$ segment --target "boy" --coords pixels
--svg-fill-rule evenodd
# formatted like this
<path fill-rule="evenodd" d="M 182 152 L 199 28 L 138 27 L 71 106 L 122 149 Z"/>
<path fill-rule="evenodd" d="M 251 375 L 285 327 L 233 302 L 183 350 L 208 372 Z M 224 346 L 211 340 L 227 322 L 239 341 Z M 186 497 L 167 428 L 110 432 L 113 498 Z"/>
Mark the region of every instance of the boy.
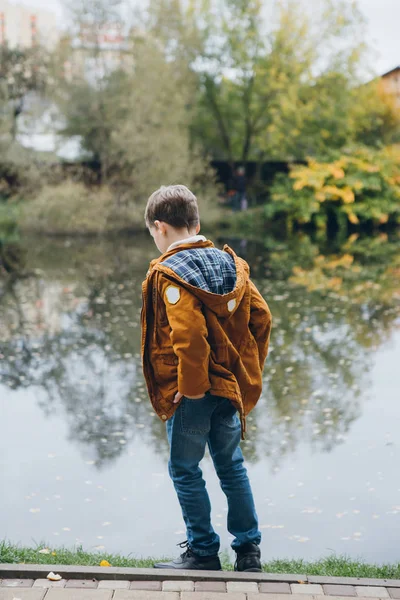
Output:
<path fill-rule="evenodd" d="M 166 424 L 170 451 L 169 472 L 178 496 L 187 530 L 187 541 L 180 545 L 187 549 L 179 558 L 169 563 L 157 563 L 156 568 L 220 570 L 219 537 L 212 528 L 210 517 L 211 506 L 199 466 L 207 445 L 222 487 L 228 501 L 228 529 L 234 537 L 232 547 L 237 553 L 235 571 L 261 571 L 260 551 L 259 546 L 261 539 L 252 493 L 239 443 L 245 432 L 245 418 L 259 400 L 262 384 L 262 370 L 267 353 L 271 326 L 271 314 L 267 305 L 250 279 L 248 265 L 227 246 L 221 251 L 201 234 L 197 199 L 183 184 L 160 188 L 149 198 L 145 214 L 146 224 L 162 256 L 152 261 L 143 285 L 142 332 L 142 357 L 144 374 L 154 411 Z"/>

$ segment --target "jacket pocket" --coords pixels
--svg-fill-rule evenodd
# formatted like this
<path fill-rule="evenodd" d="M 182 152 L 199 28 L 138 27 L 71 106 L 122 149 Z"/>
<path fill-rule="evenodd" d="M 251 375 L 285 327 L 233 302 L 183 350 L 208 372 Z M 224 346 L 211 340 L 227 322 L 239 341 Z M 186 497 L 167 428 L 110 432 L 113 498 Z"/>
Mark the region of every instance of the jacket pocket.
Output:
<path fill-rule="evenodd" d="M 228 362 L 228 352 L 227 345 L 225 344 L 215 344 L 211 346 L 211 358 L 214 363 L 221 365 L 226 366 Z"/>
<path fill-rule="evenodd" d="M 179 361 L 177 356 L 172 352 L 164 353 L 153 357 L 153 365 L 157 384 L 161 387 L 169 389 L 177 385 L 177 369 Z"/>

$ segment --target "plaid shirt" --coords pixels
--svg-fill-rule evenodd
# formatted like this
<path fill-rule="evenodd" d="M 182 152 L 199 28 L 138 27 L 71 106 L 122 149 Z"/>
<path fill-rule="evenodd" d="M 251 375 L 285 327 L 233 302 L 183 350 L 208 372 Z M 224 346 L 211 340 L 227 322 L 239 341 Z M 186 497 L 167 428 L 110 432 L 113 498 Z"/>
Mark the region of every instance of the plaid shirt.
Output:
<path fill-rule="evenodd" d="M 235 288 L 236 282 L 236 267 L 233 257 L 229 254 L 216 248 L 213 247 L 209 248 L 196 248 L 183 250 L 169 257 L 162 264 L 172 269 L 177 275 L 190 284 L 199 288 L 215 294 L 223 295 L 229 293 Z"/>

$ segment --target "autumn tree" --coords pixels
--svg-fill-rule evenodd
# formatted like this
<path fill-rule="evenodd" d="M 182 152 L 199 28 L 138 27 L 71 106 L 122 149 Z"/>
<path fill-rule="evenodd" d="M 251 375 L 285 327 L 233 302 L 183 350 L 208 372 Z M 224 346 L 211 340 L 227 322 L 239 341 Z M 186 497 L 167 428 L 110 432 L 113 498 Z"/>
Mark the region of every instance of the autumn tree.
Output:
<path fill-rule="evenodd" d="M 31 92 L 37 92 L 43 94 L 45 90 L 48 78 L 48 73 L 49 57 L 42 47 L 36 46 L 27 49 L 17 48 L 10 48 L 7 44 L 0 46 L 0 84 L 2 95 L 3 106 L 8 105 L 8 109 L 11 116 L 10 132 L 12 139 L 16 138 L 18 117 L 22 114 L 27 96 Z"/>

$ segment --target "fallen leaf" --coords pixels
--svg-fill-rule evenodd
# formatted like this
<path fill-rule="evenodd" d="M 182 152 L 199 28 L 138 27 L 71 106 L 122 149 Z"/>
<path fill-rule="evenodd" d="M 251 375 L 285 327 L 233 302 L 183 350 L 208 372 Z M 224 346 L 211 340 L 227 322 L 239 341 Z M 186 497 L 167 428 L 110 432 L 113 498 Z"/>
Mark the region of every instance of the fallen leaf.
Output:
<path fill-rule="evenodd" d="M 62 578 L 59 574 L 55 574 L 52 572 L 51 572 L 47 575 L 47 579 L 51 581 L 60 581 Z"/>
<path fill-rule="evenodd" d="M 100 566 L 103 567 L 110 567 L 111 565 L 107 560 L 103 560 L 100 562 Z"/>
<path fill-rule="evenodd" d="M 42 554 L 50 554 L 50 550 L 48 548 L 44 548 L 38 551 L 38 552 Z"/>

